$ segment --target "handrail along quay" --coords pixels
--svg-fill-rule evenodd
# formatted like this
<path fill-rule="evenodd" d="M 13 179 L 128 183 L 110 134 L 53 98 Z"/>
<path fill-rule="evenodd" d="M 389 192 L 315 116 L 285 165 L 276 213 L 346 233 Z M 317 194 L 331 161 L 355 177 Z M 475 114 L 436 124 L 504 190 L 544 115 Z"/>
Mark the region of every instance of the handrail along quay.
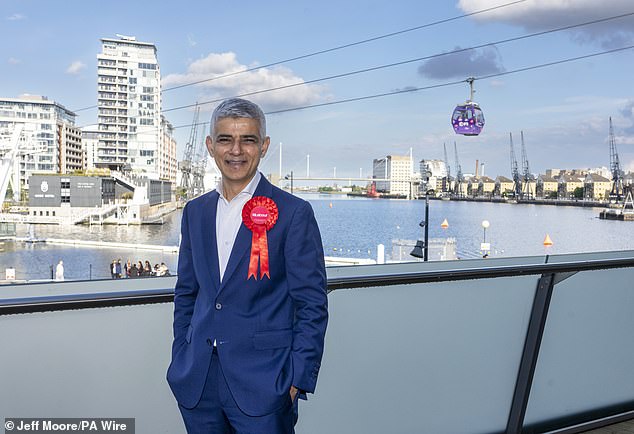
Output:
<path fill-rule="evenodd" d="M 617 258 L 574 262 L 512 265 L 433 271 L 416 271 L 401 273 L 390 273 L 362 276 L 328 277 L 327 289 L 329 293 L 336 290 L 388 286 L 419 283 L 446 282 L 490 278 L 495 278 L 556 273 L 572 273 L 582 271 L 634 267 L 634 258 Z M 95 294 L 81 294 L 33 297 L 12 299 L 0 299 L 0 315 L 67 310 L 75 309 L 173 302 L 174 292 L 172 287 L 164 289 L 141 290 L 122 292 L 110 292 Z M 39 282 L 22 284 L 21 286 L 29 286 L 51 284 Z M 75 283 L 91 283 L 97 280 L 80 280 Z"/>

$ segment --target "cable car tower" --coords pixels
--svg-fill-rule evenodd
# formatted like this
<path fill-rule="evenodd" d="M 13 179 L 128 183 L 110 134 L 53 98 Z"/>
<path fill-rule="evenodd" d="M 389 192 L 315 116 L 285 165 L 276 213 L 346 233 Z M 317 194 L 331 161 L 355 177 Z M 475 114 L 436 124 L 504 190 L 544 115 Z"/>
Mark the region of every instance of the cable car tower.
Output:
<path fill-rule="evenodd" d="M 522 199 L 533 199 L 533 193 L 530 187 L 530 183 L 532 180 L 532 176 L 530 172 L 529 164 L 526 151 L 523 133 L 521 130 L 521 149 L 522 171 Z"/>
<path fill-rule="evenodd" d="M 454 195 L 459 198 L 462 197 L 462 185 L 464 178 L 458 156 L 457 146 L 454 140 L 455 161 L 456 169 L 456 175 L 454 187 Z"/>
<path fill-rule="evenodd" d="M 609 135 L 610 157 L 610 168 L 612 176 L 612 187 L 610 195 L 610 199 L 616 200 L 617 202 L 621 200 L 624 192 L 623 187 L 623 173 L 620 166 L 619 158 L 616 147 L 615 139 L 611 117 L 609 119 Z"/>
<path fill-rule="evenodd" d="M 189 139 L 186 145 L 185 150 L 184 158 L 179 164 L 179 168 L 181 172 L 181 177 L 180 188 L 183 192 L 186 199 L 194 198 L 192 173 L 194 168 L 193 166 L 193 162 L 196 150 L 197 132 L 200 107 L 196 105 L 194 113 L 194 119 L 191 127 Z"/>
<path fill-rule="evenodd" d="M 514 185 L 513 186 L 513 195 L 515 199 L 519 199 L 521 195 L 522 191 L 522 182 L 518 167 L 518 165 L 514 150 L 512 135 L 512 133 L 509 133 L 510 139 L 510 151 L 511 169 L 511 173 Z"/>

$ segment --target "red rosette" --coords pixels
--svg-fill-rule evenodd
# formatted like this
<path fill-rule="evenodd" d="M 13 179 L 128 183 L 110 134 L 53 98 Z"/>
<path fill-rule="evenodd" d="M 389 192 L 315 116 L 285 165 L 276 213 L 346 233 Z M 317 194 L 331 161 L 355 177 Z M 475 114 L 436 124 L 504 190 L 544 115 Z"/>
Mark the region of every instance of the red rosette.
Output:
<path fill-rule="evenodd" d="M 249 265 L 248 275 L 247 279 L 253 277 L 257 280 L 258 261 L 260 266 L 260 279 L 266 276 L 270 279 L 267 235 L 267 231 L 271 229 L 277 221 L 279 213 L 277 206 L 274 201 L 270 198 L 262 196 L 255 196 L 244 205 L 242 212 L 242 218 L 243 222 L 248 229 L 252 231 L 252 242 Z"/>

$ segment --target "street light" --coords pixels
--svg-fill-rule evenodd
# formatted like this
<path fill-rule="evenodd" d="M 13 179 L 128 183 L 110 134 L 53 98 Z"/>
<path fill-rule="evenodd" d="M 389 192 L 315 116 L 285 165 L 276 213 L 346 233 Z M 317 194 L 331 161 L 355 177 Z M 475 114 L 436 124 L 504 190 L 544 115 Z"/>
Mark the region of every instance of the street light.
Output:
<path fill-rule="evenodd" d="M 418 224 L 424 228 L 424 241 L 418 240 L 415 246 L 410 255 L 419 258 L 423 258 L 423 261 L 428 262 L 428 252 L 429 240 L 428 236 L 429 216 L 429 194 L 431 190 L 426 188 L 425 193 L 425 219 Z M 430 176 L 432 174 L 429 172 L 426 173 Z"/>
<path fill-rule="evenodd" d="M 290 174 L 285 176 L 285 179 L 288 180 L 290 179 L 291 183 L 290 182 L 291 189 L 290 191 L 292 195 L 293 193 L 293 171 L 291 171 Z"/>
<path fill-rule="evenodd" d="M 490 244 L 486 242 L 486 231 L 488 227 L 489 229 L 490 223 L 488 220 L 483 220 L 481 224 L 483 228 L 483 241 L 481 245 L 481 251 L 483 251 L 483 257 L 487 257 L 488 256 L 488 252 L 490 249 Z"/>

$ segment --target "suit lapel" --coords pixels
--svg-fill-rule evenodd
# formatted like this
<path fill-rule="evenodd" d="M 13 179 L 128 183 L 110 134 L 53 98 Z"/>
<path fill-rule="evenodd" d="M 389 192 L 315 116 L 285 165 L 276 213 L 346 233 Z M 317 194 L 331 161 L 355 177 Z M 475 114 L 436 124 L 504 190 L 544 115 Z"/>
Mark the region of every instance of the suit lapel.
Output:
<path fill-rule="evenodd" d="M 203 239 L 205 256 L 206 256 L 207 268 L 210 274 L 210 278 L 215 288 L 218 289 L 220 285 L 219 264 L 217 251 L 218 252 L 216 232 L 216 221 L 217 205 L 219 197 L 218 191 L 212 191 L 206 203 L 204 209 L 205 216 L 209 218 L 201 218 L 202 226 L 201 231 Z"/>
<path fill-rule="evenodd" d="M 243 257 L 250 254 L 252 235 L 251 231 L 242 223 L 236 237 L 223 279 L 219 289 L 219 293 L 224 287 L 226 282 L 229 281 Z M 262 175 L 261 179 L 254 193 L 254 196 L 262 196 L 271 197 L 272 193 L 272 186 L 268 180 Z M 245 271 L 244 280 L 246 280 L 247 276 Z"/>

